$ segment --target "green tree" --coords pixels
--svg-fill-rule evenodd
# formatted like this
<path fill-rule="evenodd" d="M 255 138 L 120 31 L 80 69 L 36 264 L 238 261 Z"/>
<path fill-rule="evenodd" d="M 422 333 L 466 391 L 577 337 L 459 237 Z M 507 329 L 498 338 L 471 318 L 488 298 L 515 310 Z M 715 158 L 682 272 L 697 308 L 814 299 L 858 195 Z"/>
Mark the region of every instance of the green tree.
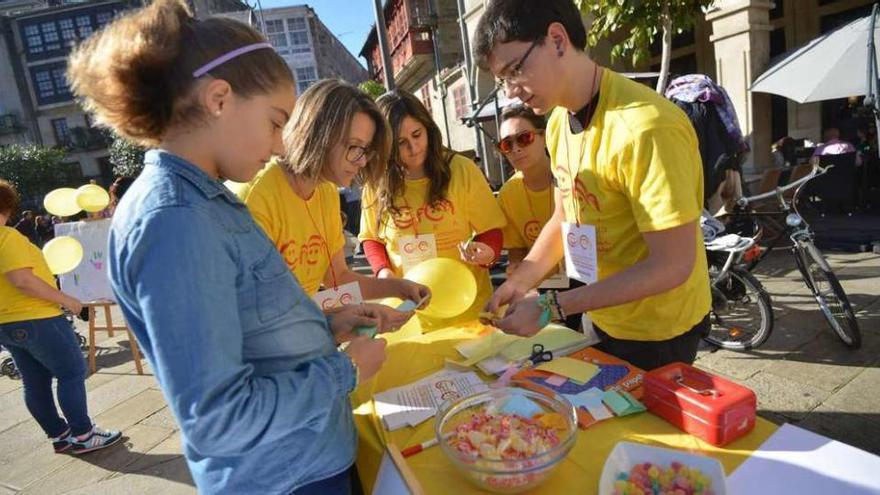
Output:
<path fill-rule="evenodd" d="M 625 40 L 612 47 L 612 60 L 629 59 L 635 68 L 650 58 L 650 47 L 657 35 L 661 36 L 662 44 L 661 68 L 656 91 L 662 93 L 667 85 L 671 55 L 671 43 L 673 34 L 679 34 L 692 28 L 698 16 L 713 4 L 715 0 L 645 0 L 638 2 L 626 0 L 575 0 L 582 12 L 595 17 L 588 33 L 588 43 L 593 47 L 602 39 L 607 39 L 613 34 L 623 30 L 629 34 Z"/>
<path fill-rule="evenodd" d="M 115 136 L 112 143 L 109 148 L 109 159 L 113 166 L 113 174 L 118 177 L 125 176 L 134 178 L 138 176 L 144 167 L 144 156 L 146 149 L 122 137 Z"/>
<path fill-rule="evenodd" d="M 78 164 L 65 162 L 66 155 L 63 150 L 56 148 L 48 148 L 32 145 L 25 146 L 16 144 L 0 148 L 0 178 L 6 179 L 14 185 L 22 198 L 24 204 L 36 205 L 41 204 L 43 195 L 59 187 L 78 187 L 83 180 Z"/>
<path fill-rule="evenodd" d="M 375 80 L 369 79 L 359 84 L 359 88 L 363 91 L 369 95 L 374 99 L 376 99 L 386 92 L 386 88 L 381 84 Z"/>

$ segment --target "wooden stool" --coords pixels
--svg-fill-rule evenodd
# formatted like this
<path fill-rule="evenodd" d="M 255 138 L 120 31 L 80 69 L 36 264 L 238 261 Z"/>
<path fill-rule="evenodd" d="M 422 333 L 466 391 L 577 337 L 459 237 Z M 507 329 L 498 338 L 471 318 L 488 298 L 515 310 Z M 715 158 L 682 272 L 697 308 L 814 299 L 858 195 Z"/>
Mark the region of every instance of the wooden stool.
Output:
<path fill-rule="evenodd" d="M 88 308 L 89 314 L 89 346 L 88 361 L 91 374 L 96 372 L 96 339 L 95 335 L 96 331 L 106 331 L 110 337 L 113 337 L 115 330 L 124 330 L 127 334 L 136 368 L 139 375 L 144 375 L 141 361 L 141 357 L 136 339 L 126 325 L 114 327 L 110 309 L 116 303 L 97 301 L 83 304 Z M 96 308 L 102 307 L 105 318 L 105 325 L 99 326 L 96 321 Z"/>

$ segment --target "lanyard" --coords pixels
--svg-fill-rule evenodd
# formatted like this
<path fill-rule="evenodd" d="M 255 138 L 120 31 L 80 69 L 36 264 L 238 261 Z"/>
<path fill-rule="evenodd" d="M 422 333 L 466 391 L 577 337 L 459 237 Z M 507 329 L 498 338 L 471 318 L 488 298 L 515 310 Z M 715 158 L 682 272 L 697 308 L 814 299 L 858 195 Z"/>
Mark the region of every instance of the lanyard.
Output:
<path fill-rule="evenodd" d="M 568 138 L 562 140 L 565 147 L 566 158 L 568 162 L 565 167 L 570 179 L 570 194 L 574 210 L 575 222 L 579 227 L 580 215 L 580 206 L 578 200 L 576 182 L 575 183 L 576 173 L 571 170 L 571 158 L 568 146 Z M 579 171 L 587 147 L 586 130 L 582 133 L 582 144 L 578 161 L 576 163 L 575 170 Z M 593 105 L 593 94 L 599 70 L 598 66 L 596 66 L 588 95 L 590 99 L 587 105 L 587 109 Z M 586 115 L 590 115 L 589 109 Z"/>
<path fill-rule="evenodd" d="M 338 284 L 335 272 L 332 263 L 332 256 L 330 252 L 328 244 L 325 237 L 327 229 L 323 216 L 322 219 L 322 224 L 324 227 L 324 233 L 322 234 L 312 214 L 308 205 L 309 201 L 304 199 L 305 208 L 313 226 L 319 237 L 324 248 L 328 261 L 328 265 L 331 275 L 334 290 L 338 290 Z M 317 187 L 314 193 L 317 194 Z"/>

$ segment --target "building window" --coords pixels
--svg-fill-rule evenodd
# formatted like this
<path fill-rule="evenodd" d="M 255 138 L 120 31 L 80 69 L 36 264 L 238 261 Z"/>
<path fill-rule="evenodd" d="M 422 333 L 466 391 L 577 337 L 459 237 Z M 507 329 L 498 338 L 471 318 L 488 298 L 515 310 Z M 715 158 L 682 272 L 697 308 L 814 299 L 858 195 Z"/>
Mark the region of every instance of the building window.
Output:
<path fill-rule="evenodd" d="M 32 81 L 38 104 L 43 105 L 70 101 L 72 97 L 68 85 L 65 74 L 66 68 L 66 61 L 31 68 Z"/>
<path fill-rule="evenodd" d="M 432 106 L 430 88 L 430 83 L 422 87 L 421 92 L 420 90 L 421 96 L 421 100 L 430 115 L 432 112 Z"/>
<path fill-rule="evenodd" d="M 70 133 L 66 118 L 60 118 L 51 120 L 51 124 L 54 132 L 55 140 L 57 145 L 64 145 L 70 141 Z"/>
<path fill-rule="evenodd" d="M 463 83 L 453 88 L 453 96 L 455 108 L 456 118 L 459 119 L 463 118 L 468 112 L 468 99 L 466 85 Z"/>
<path fill-rule="evenodd" d="M 292 53 L 309 53 L 311 50 L 309 39 L 308 28 L 306 19 L 302 17 L 292 18 L 287 19 L 287 24 L 290 35 L 290 43 L 292 47 Z"/>
<path fill-rule="evenodd" d="M 41 23 L 41 29 L 45 50 L 49 51 L 60 50 L 61 46 L 59 34 L 58 33 L 56 24 L 52 22 Z"/>
<path fill-rule="evenodd" d="M 287 47 L 288 45 L 286 34 L 284 28 L 283 20 L 277 19 L 279 20 L 267 20 L 265 23 L 265 32 L 268 39 L 274 47 Z"/>
<path fill-rule="evenodd" d="M 28 51 L 31 54 L 42 53 L 44 50 L 42 38 L 38 25 L 29 25 L 24 27 L 24 32 L 26 39 Z"/>
<path fill-rule="evenodd" d="M 101 27 L 110 22 L 113 18 L 115 12 L 108 11 L 104 11 L 106 12 L 101 12 L 97 13 L 96 17 L 97 25 Z"/>
<path fill-rule="evenodd" d="M 77 39 L 76 32 L 73 19 L 61 19 L 59 23 L 61 34 L 61 38 L 65 41 L 65 46 L 70 47 L 74 45 Z"/>
<path fill-rule="evenodd" d="M 81 15 L 76 17 L 76 23 L 78 30 L 79 38 L 84 39 L 91 35 L 93 31 L 93 28 L 91 18 L 89 15 Z"/>
<path fill-rule="evenodd" d="M 296 70 L 296 76 L 298 93 L 301 94 L 310 86 L 317 81 L 317 75 L 315 67 L 309 66 L 310 67 L 298 68 Z"/>

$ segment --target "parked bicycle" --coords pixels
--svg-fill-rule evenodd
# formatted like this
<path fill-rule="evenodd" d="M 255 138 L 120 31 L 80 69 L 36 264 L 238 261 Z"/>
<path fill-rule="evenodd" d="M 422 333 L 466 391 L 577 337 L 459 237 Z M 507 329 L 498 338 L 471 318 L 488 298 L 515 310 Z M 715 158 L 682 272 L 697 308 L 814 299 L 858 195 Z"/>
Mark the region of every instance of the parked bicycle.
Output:
<path fill-rule="evenodd" d="M 730 227 L 740 230 L 752 228 L 751 236 L 738 235 L 748 244 L 733 245 L 731 249 L 713 249 L 707 245 L 712 285 L 713 305 L 711 313 L 712 327 L 706 340 L 719 347 L 736 350 L 746 350 L 760 346 L 768 339 L 773 328 L 773 314 L 769 296 L 751 272 L 772 250 L 786 242 L 790 242 L 790 251 L 806 285 L 815 299 L 824 317 L 835 333 L 848 347 L 855 349 L 861 346 L 861 334 L 849 300 L 832 268 L 814 243 L 814 234 L 797 209 L 799 196 L 808 182 L 826 173 L 831 167 L 822 168 L 816 165 L 810 174 L 785 186 L 763 194 L 739 198 L 732 213 L 726 218 Z M 779 208 L 771 211 L 757 210 L 750 206 L 775 197 Z M 760 253 L 756 248 L 756 242 L 767 232 L 776 232 L 771 239 L 764 239 L 766 248 Z"/>

